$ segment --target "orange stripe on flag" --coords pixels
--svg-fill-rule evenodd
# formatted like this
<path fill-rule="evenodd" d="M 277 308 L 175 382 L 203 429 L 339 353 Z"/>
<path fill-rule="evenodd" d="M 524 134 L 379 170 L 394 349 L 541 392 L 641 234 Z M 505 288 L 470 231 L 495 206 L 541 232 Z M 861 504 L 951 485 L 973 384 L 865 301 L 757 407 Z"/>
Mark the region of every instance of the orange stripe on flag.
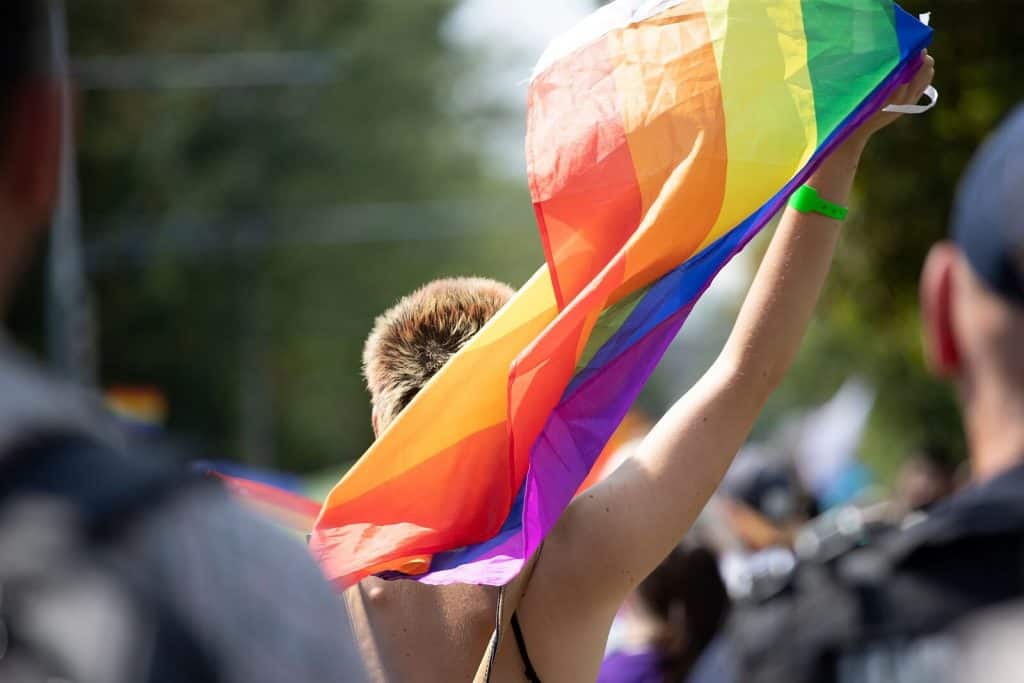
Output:
<path fill-rule="evenodd" d="M 728 150 L 722 91 L 708 24 L 701 0 L 686 0 L 657 19 L 609 34 L 621 61 L 615 73 L 619 83 L 629 145 L 637 167 L 645 170 L 640 180 L 645 219 L 627 247 L 625 280 L 612 297 L 612 302 L 648 284 L 692 256 L 718 218 L 725 192 Z"/>
<path fill-rule="evenodd" d="M 443 549 L 487 540 L 501 527 L 508 509 L 493 503 L 505 499 L 507 481 L 492 474 L 508 468 L 505 424 L 499 424 L 472 435 L 397 478 L 388 481 L 350 500 L 340 501 L 324 509 L 317 524 L 318 529 L 340 527 L 329 538 L 332 553 L 353 557 L 357 556 L 375 564 L 388 561 L 388 557 L 406 557 L 433 553 Z M 486 510 L 493 514 L 484 518 L 459 514 L 467 508 L 477 510 Z M 433 505 L 421 505 L 422 496 L 439 493 L 431 498 Z M 474 481 L 474 487 L 461 486 L 464 481 Z M 364 522 L 374 526 L 363 527 Z"/>

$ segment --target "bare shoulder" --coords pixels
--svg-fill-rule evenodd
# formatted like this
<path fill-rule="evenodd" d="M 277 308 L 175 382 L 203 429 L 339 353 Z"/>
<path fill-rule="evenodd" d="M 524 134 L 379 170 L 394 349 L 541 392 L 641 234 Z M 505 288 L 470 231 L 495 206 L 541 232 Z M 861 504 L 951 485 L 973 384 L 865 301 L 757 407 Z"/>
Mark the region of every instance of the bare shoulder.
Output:
<path fill-rule="evenodd" d="M 493 630 L 498 590 L 489 587 L 460 585 L 430 586 L 413 581 L 385 581 L 370 577 L 348 591 L 346 595 L 360 648 L 376 681 L 409 681 L 413 683 L 430 683 L 455 680 L 471 680 Z"/>

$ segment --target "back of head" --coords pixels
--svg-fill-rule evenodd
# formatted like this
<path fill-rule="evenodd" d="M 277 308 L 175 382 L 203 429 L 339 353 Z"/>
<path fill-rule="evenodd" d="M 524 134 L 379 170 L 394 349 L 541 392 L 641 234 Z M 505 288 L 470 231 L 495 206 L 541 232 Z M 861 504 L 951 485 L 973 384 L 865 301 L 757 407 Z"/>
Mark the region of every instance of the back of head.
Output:
<path fill-rule="evenodd" d="M 747 506 L 771 523 L 780 527 L 793 524 L 803 524 L 811 515 L 812 504 L 795 471 L 789 464 L 770 461 L 766 461 L 735 469 L 723 482 L 722 492 Z"/>
<path fill-rule="evenodd" d="M 730 601 L 714 554 L 706 548 L 677 546 L 663 562 L 639 585 L 637 592 L 647 609 L 667 625 L 666 642 L 659 644 L 663 654 L 665 681 L 683 681 L 704 650 L 713 640 L 721 628 L 730 607 Z"/>
<path fill-rule="evenodd" d="M 483 278 L 453 278 L 433 281 L 404 298 L 378 318 L 365 346 L 363 360 L 364 372 L 371 395 L 375 430 L 380 434 L 412 400 L 424 385 L 442 368 L 449 358 L 461 349 L 513 295 L 513 290 L 507 285 Z"/>
<path fill-rule="evenodd" d="M 956 195 L 952 220 L 952 241 L 937 245 L 929 256 L 922 282 L 922 296 L 930 355 L 934 370 L 971 384 L 998 384 L 1024 398 L 1024 317 L 1024 105 L 1013 112 L 979 149 L 962 179 Z"/>
<path fill-rule="evenodd" d="M 965 172 L 955 197 L 951 239 L 935 245 L 928 256 L 921 281 L 921 299 L 927 359 L 934 374 L 954 380 L 961 402 L 973 478 L 983 480 L 999 474 L 1020 462 L 1024 448 L 1024 245 L 1024 107 L 1017 108 L 981 147 Z"/>
<path fill-rule="evenodd" d="M 1024 309 L 1024 104 L 995 131 L 977 152 L 961 181 L 955 201 L 952 227 L 953 237 L 975 273 L 989 291 L 1011 305 Z"/>

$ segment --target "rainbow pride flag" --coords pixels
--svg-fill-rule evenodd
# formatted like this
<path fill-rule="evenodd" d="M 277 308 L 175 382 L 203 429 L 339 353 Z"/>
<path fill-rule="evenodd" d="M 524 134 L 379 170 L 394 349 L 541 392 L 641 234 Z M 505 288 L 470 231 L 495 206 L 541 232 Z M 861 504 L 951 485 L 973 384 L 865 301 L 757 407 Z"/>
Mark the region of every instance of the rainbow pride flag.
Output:
<path fill-rule="evenodd" d="M 604 7 L 559 39 L 545 52 L 530 82 L 526 149 L 529 179 L 547 262 L 503 310 L 442 369 L 329 495 L 315 524 L 310 546 L 330 578 L 345 585 L 371 574 L 413 577 L 428 583 L 504 584 L 516 575 L 559 518 L 702 292 L 725 263 L 756 235 L 823 158 L 915 71 L 932 31 L 887 0 L 619 0 Z"/>

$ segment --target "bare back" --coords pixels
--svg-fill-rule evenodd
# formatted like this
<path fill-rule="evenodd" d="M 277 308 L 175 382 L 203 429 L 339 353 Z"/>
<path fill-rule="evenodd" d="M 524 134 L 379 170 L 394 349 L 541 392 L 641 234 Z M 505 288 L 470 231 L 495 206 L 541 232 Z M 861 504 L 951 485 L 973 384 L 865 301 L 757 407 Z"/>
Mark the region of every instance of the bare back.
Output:
<path fill-rule="evenodd" d="M 428 586 L 412 581 L 385 581 L 373 578 L 365 580 L 345 593 L 358 643 L 374 683 L 449 683 L 453 681 L 484 682 L 490 642 L 495 627 L 498 589 L 472 585 Z M 526 683 L 525 663 L 509 627 L 512 614 L 517 613 L 531 660 L 543 683 L 571 683 L 596 679 L 608 632 L 615 612 L 614 605 L 578 600 L 560 572 L 534 572 L 539 558 L 533 558 L 521 575 L 505 588 L 502 637 L 491 673 L 490 683 Z"/>
<path fill-rule="evenodd" d="M 498 589 L 479 586 L 428 586 L 412 581 L 385 581 L 371 577 L 348 590 L 345 595 L 358 643 L 374 683 L 436 683 L 458 681 L 471 681 L 494 628 Z"/>

